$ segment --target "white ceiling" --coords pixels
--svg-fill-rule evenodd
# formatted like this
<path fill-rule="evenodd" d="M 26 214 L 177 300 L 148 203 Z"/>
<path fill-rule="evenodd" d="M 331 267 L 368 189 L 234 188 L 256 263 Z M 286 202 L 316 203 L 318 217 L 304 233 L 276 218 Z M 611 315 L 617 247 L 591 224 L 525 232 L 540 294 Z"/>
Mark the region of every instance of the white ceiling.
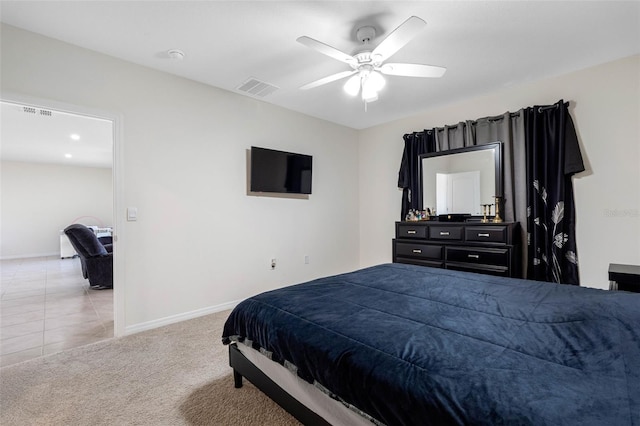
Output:
<path fill-rule="evenodd" d="M 0 133 L 1 143 L 0 159 L 8 161 L 60 164 L 72 166 L 112 168 L 113 129 L 111 121 L 48 109 L 1 101 L 0 106 L 1 129 Z M 78 139 L 74 140 L 70 135 L 77 135 Z"/>
<path fill-rule="evenodd" d="M 241 94 L 237 88 L 251 77 L 279 87 L 272 94 L 257 99 L 356 129 L 367 128 L 466 98 L 478 96 L 507 86 L 550 77 L 640 53 L 640 2 L 586 1 L 208 1 L 0 1 L 0 20 L 5 23 L 129 61 Z M 359 44 L 355 39 L 356 28 L 372 24 L 377 30 L 376 45 L 412 14 L 427 21 L 426 29 L 391 58 L 395 62 L 420 63 L 447 67 L 447 73 L 442 78 L 432 79 L 386 76 L 387 84 L 378 101 L 369 104 L 366 112 L 360 98 L 351 98 L 342 91 L 343 80 L 305 91 L 299 90 L 301 85 L 350 68 L 295 41 L 304 34 L 348 53 L 354 53 Z M 167 54 L 168 49 L 181 49 L 186 55 L 183 61 L 171 60 Z"/>

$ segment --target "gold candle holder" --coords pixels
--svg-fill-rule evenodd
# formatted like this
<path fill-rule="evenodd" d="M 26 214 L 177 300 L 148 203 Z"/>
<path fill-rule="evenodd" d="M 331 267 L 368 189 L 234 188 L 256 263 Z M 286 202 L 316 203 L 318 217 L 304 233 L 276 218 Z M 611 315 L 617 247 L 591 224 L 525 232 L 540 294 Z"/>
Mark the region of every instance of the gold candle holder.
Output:
<path fill-rule="evenodd" d="M 483 209 L 483 219 L 481 219 L 482 224 L 483 223 L 487 223 L 488 222 L 487 215 L 487 210 L 489 207 L 489 215 L 490 213 L 490 204 L 481 204 L 481 205 Z"/>
<path fill-rule="evenodd" d="M 499 223 L 503 222 L 503 220 L 500 216 L 500 205 L 502 197 L 496 196 L 494 196 L 495 200 L 495 215 L 493 221 L 495 223 Z"/>

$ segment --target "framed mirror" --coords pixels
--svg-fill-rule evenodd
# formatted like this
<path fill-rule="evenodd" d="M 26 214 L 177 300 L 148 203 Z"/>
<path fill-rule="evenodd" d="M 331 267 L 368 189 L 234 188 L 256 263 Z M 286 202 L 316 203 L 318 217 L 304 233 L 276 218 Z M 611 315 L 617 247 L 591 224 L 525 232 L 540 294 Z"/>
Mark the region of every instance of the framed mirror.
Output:
<path fill-rule="evenodd" d="M 420 156 L 420 166 L 423 203 L 423 210 L 429 208 L 433 214 L 470 214 L 476 216 L 482 216 L 482 204 L 495 204 L 495 196 L 502 196 L 502 142 L 495 142 L 462 148 L 425 154 Z M 492 209 L 492 215 L 495 210 L 495 205 Z"/>

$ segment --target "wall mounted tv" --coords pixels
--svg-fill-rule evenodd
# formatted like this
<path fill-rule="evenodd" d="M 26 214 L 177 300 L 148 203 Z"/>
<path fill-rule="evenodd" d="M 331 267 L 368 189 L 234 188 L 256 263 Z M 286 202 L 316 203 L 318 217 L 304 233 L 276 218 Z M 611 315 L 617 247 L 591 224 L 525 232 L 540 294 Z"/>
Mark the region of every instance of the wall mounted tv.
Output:
<path fill-rule="evenodd" d="M 256 147 L 251 146 L 251 153 L 250 184 L 250 192 L 257 192 L 282 193 L 295 194 L 311 194 L 312 184 L 312 156 Z"/>

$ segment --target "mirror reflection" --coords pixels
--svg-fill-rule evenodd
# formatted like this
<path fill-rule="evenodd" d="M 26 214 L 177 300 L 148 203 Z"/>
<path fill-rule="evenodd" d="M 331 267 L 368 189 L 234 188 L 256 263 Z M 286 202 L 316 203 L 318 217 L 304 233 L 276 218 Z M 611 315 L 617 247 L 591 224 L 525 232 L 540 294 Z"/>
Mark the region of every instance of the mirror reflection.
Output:
<path fill-rule="evenodd" d="M 472 147 L 427 154 L 421 157 L 423 209 L 429 208 L 433 214 L 464 214 L 479 215 L 483 214 L 482 204 L 495 204 L 494 195 L 500 195 L 500 143 L 491 143 Z M 494 207 L 491 212 L 496 212 Z"/>

